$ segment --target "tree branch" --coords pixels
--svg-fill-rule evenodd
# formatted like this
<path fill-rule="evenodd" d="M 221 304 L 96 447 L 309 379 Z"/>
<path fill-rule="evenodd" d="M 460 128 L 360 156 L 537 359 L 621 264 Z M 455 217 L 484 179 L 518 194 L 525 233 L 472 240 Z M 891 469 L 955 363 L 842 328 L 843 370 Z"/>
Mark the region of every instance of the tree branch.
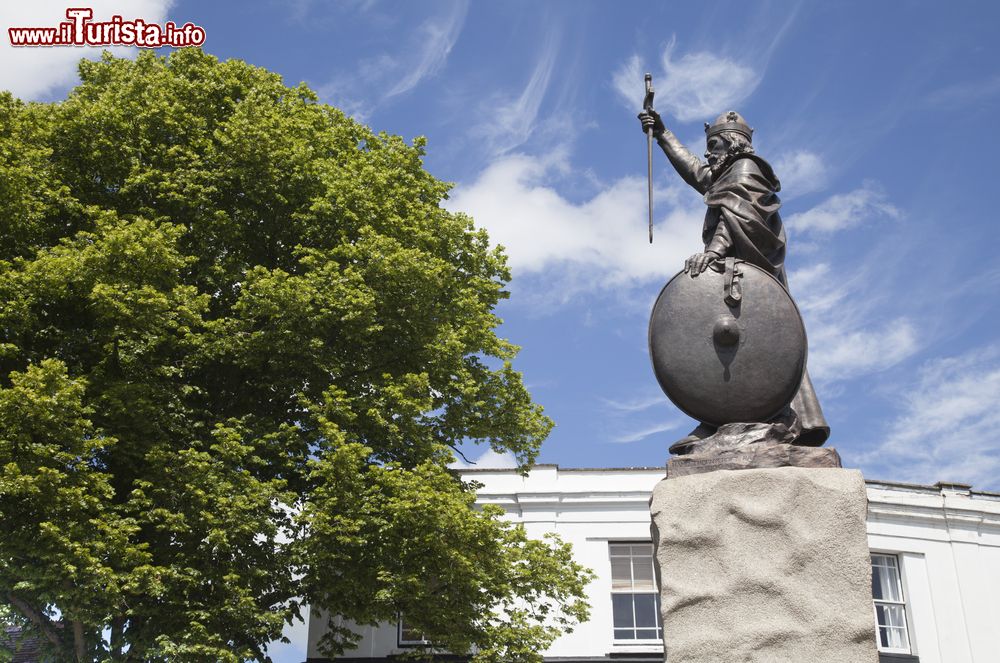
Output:
<path fill-rule="evenodd" d="M 56 647 L 62 648 L 63 646 L 60 636 L 53 623 L 42 613 L 34 608 L 24 600 L 17 597 L 11 592 L 7 592 L 7 599 L 26 617 L 41 630 L 48 640 Z"/>
<path fill-rule="evenodd" d="M 476 465 L 476 462 L 469 460 L 461 450 L 454 444 L 448 443 L 448 446 L 457 454 L 461 457 L 464 462 L 470 465 Z"/>

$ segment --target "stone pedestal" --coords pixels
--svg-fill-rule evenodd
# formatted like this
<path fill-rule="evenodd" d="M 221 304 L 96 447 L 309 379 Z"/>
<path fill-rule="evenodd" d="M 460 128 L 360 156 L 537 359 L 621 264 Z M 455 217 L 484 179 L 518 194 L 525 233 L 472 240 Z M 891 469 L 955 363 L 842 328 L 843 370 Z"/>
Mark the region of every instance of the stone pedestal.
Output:
<path fill-rule="evenodd" d="M 877 663 L 868 548 L 865 525 L 867 502 L 863 478 L 857 470 L 785 468 L 725 470 L 661 480 L 652 494 L 651 509 L 661 592 L 666 660 L 671 663 Z"/>

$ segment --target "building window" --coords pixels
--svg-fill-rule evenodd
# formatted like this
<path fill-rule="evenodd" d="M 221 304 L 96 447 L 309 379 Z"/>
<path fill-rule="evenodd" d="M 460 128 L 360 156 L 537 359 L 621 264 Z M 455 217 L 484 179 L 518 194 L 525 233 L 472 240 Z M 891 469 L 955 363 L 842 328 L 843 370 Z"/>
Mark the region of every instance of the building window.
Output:
<path fill-rule="evenodd" d="M 610 557 L 612 572 L 612 597 L 614 641 L 662 640 L 663 635 L 660 611 L 660 599 L 654 578 L 653 557 L 653 547 L 651 543 L 610 543 Z"/>
<path fill-rule="evenodd" d="M 896 555 L 872 554 L 872 589 L 876 619 L 878 647 L 880 651 L 891 653 L 910 653 L 909 641 L 906 623 L 906 608 L 898 562 Z"/>
<path fill-rule="evenodd" d="M 423 633 L 406 623 L 405 618 L 401 615 L 399 616 L 397 636 L 399 646 L 425 646 L 431 643 L 425 638 Z"/>

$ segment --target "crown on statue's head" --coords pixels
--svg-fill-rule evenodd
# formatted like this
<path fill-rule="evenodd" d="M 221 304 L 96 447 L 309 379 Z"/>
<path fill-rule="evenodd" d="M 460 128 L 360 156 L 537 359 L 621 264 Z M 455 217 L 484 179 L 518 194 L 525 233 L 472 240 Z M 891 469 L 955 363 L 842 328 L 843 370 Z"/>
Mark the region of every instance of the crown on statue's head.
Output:
<path fill-rule="evenodd" d="M 745 135 L 748 139 L 752 139 L 753 129 L 746 124 L 743 117 L 734 111 L 729 111 L 721 115 L 711 124 L 705 123 L 706 138 L 725 131 L 734 131 Z"/>

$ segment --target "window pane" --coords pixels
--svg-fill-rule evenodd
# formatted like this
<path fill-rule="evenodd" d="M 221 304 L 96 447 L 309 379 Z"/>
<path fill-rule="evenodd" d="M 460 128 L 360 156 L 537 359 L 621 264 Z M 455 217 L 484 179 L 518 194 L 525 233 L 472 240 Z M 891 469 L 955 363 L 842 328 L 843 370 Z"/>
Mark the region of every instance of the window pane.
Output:
<path fill-rule="evenodd" d="M 875 604 L 878 624 L 881 627 L 905 628 L 905 617 L 903 605 L 891 605 Z"/>
<path fill-rule="evenodd" d="M 404 619 L 400 619 L 399 626 L 399 640 L 402 642 L 424 642 L 426 641 L 423 633 L 407 624 Z"/>
<path fill-rule="evenodd" d="M 636 627 L 656 627 L 658 624 L 656 603 L 654 594 L 635 594 L 634 599 Z"/>
<path fill-rule="evenodd" d="M 631 629 L 614 629 L 614 638 L 617 640 L 630 640 L 635 639 L 634 631 Z"/>
<path fill-rule="evenodd" d="M 872 563 L 884 566 L 887 566 L 895 562 L 895 556 L 891 555 L 874 554 L 870 557 L 872 558 Z"/>
<path fill-rule="evenodd" d="M 883 583 L 882 577 L 884 574 L 884 570 L 880 567 L 874 564 L 872 566 L 872 576 L 871 580 L 872 588 L 872 595 L 875 600 L 884 599 L 882 587 Z"/>
<path fill-rule="evenodd" d="M 630 556 L 631 545 L 627 544 L 610 544 L 609 547 L 611 556 Z"/>
<path fill-rule="evenodd" d="M 626 627 L 630 628 L 634 626 L 633 615 L 633 594 L 612 594 L 614 628 L 616 628 L 616 634 L 618 628 Z"/>
<path fill-rule="evenodd" d="M 895 558 L 882 555 L 872 557 L 872 586 L 873 598 L 878 599 L 896 601 L 902 601 L 902 597 L 899 584 L 899 576 Z"/>
<path fill-rule="evenodd" d="M 631 547 L 633 556 L 652 556 L 652 544 L 633 544 Z"/>
<path fill-rule="evenodd" d="M 660 638 L 656 629 L 641 629 L 636 631 L 636 635 L 637 639 L 649 639 L 651 640 Z"/>
<path fill-rule="evenodd" d="M 643 557 L 633 557 L 633 585 L 634 589 L 642 590 L 643 589 L 651 590 L 655 588 L 653 573 L 652 557 L 641 556 Z"/>
<path fill-rule="evenodd" d="M 892 628 L 887 628 L 879 627 L 879 640 L 881 648 L 886 649 L 891 649 L 909 651 L 905 631 L 900 629 Z"/>
<path fill-rule="evenodd" d="M 612 588 L 628 590 L 632 589 L 631 566 L 631 560 L 627 557 L 611 557 L 612 581 Z"/>

